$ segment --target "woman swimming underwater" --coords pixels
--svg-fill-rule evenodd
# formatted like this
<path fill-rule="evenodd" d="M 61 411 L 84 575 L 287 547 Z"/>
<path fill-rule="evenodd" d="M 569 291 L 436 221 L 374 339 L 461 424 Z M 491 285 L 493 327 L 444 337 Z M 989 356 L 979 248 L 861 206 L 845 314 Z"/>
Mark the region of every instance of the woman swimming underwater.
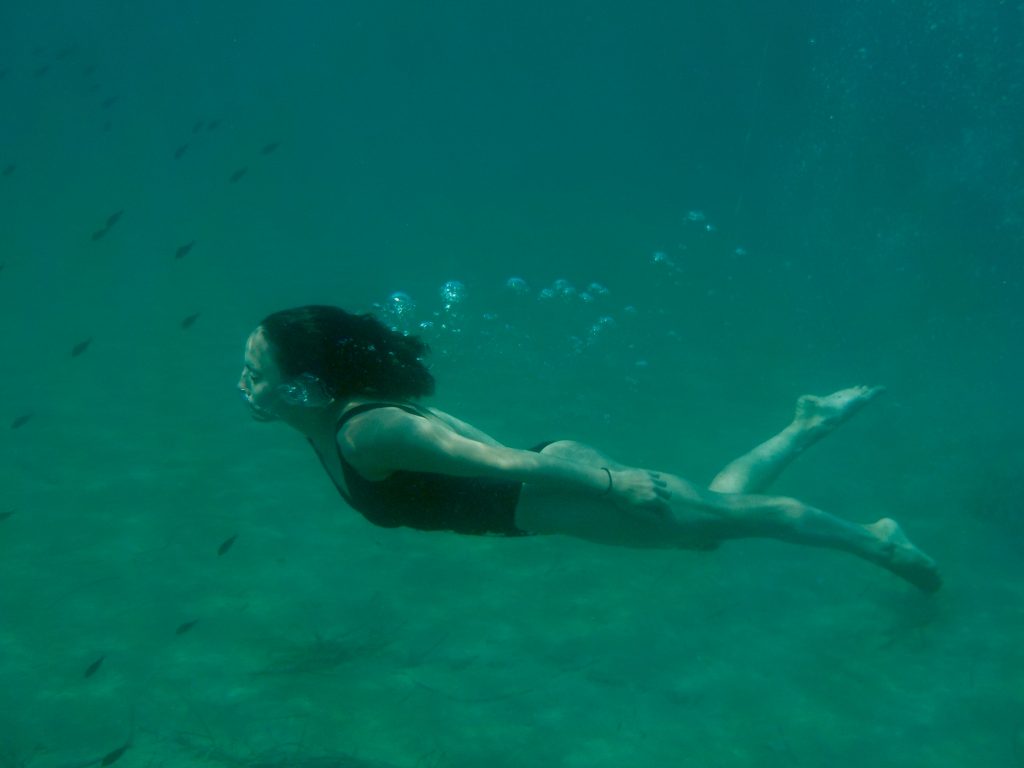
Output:
<path fill-rule="evenodd" d="M 562 534 L 604 544 L 644 548 L 712 549 L 728 539 L 761 537 L 845 551 L 885 568 L 927 592 L 937 591 L 942 582 L 934 561 L 914 546 L 891 518 L 865 525 L 848 522 L 792 498 L 760 495 L 791 461 L 881 393 L 881 388 L 853 387 L 824 397 L 800 396 L 792 424 L 727 466 L 704 488 L 671 474 L 621 465 L 588 445 L 562 439 L 523 450 L 506 447 L 482 431 L 442 411 L 414 402 L 434 392 L 434 379 L 421 360 L 428 347 L 416 337 L 396 333 L 370 315 L 354 315 L 336 307 L 313 305 L 277 312 L 264 319 L 247 340 L 239 388 L 255 420 L 284 422 L 305 436 L 345 500 L 375 525 L 484 535 Z"/>

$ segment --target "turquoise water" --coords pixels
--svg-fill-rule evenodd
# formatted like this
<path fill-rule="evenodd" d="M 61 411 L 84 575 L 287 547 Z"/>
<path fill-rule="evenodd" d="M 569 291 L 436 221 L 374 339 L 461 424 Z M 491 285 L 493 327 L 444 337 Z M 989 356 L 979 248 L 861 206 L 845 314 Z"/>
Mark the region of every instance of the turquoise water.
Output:
<path fill-rule="evenodd" d="M 1024 766 L 1021 387 L 1022 13 L 1013 3 L 752 3 L 110 3 L 45 2 L 0 7 L 0 489 L 0 766 L 325 766 L 1004 766 Z M 634 551 L 551 537 L 510 540 L 375 529 L 343 504 L 299 435 L 250 420 L 235 391 L 245 336 L 266 313 L 307 302 L 376 311 L 430 339 L 438 404 L 515 446 L 565 436 L 593 443 L 620 460 L 703 480 L 787 423 L 796 397 L 865 382 L 887 384 L 887 394 L 792 466 L 773 488 L 859 522 L 892 515 L 941 566 L 947 585 L 931 598 L 850 556 L 765 541 L 734 542 L 713 553 Z M 440 287 L 455 279 L 464 291 L 446 310 Z M 411 315 L 394 317 L 394 291 L 416 303 Z M 505 287 L 512 276 L 527 282 L 524 296 Z"/>

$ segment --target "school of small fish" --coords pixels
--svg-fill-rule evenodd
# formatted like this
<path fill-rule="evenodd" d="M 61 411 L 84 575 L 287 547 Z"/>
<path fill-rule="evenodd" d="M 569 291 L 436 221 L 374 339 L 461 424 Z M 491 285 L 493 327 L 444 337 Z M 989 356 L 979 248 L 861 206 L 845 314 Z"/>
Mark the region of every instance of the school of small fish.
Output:
<path fill-rule="evenodd" d="M 38 45 L 31 53 L 38 58 L 47 57 L 51 60 L 39 62 L 19 74 L 9 67 L 0 67 L 0 86 L 20 74 L 36 80 L 51 79 L 75 69 L 76 75 L 89 81 L 93 92 L 100 91 L 100 86 L 92 80 L 97 70 L 95 64 L 76 62 L 75 49 L 62 48 L 50 55 Z M 98 248 L 113 238 L 125 227 L 131 227 L 132 213 L 122 200 L 105 201 L 99 195 L 96 204 L 99 209 L 92 231 L 85 236 Z M 184 161 L 190 150 L 203 143 L 203 135 L 217 131 L 221 124 L 221 119 L 202 118 L 193 122 L 187 132 L 175 145 L 168 147 L 168 156 L 175 161 Z M 112 131 L 119 111 L 130 108 L 131 99 L 117 93 L 106 93 L 95 102 L 98 109 L 97 124 L 103 131 Z M 0 158 L 0 185 L 11 185 L 31 182 L 30 163 L 22 163 L 20 158 Z M 91 681 L 119 662 L 116 653 L 104 651 L 96 654 L 81 673 L 81 679 Z M 177 242 L 165 244 L 164 254 L 179 262 L 195 252 L 199 241 L 186 232 Z M 89 765 L 109 766 L 119 762 L 133 744 L 131 737 L 123 744 L 90 761 Z M 36 416 L 36 411 L 23 406 L 7 417 L 10 431 L 20 430 L 28 426 Z M 70 358 L 79 358 L 94 348 L 94 336 L 84 336 L 76 340 L 68 339 Z M 168 635 L 179 637 L 194 631 L 200 620 L 197 616 L 168 627 Z M 222 177 L 231 185 L 241 182 L 255 165 L 240 164 Z M 17 274 L 17 260 L 12 257 L 0 262 L 0 280 L 14 280 Z M 279 140 L 269 140 L 254 150 L 254 160 L 275 154 L 281 145 Z M 224 557 L 233 548 L 238 538 L 237 533 L 224 538 L 216 549 L 216 557 Z M 189 330 L 197 321 L 202 313 L 195 311 L 184 315 L 179 322 L 180 330 Z M 20 510 L 8 507 L 0 510 L 0 523 L 7 524 Z M 5 532 L 16 529 L 23 516 L 19 514 L 18 521 L 4 528 Z"/>

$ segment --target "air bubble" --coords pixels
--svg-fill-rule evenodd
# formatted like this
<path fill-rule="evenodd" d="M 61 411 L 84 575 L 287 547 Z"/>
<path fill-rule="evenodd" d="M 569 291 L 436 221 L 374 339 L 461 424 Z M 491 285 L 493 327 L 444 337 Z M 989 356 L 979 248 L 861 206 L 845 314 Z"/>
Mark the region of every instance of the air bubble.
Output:
<path fill-rule="evenodd" d="M 598 340 L 617 327 L 616 321 L 610 316 L 601 316 L 591 327 L 588 334 L 588 340 L 590 344 L 597 343 Z"/>
<path fill-rule="evenodd" d="M 396 291 L 389 296 L 387 302 L 387 308 L 389 312 L 399 317 L 406 317 L 412 314 L 415 310 L 416 306 L 414 301 L 407 293 L 400 291 Z"/>
<path fill-rule="evenodd" d="M 451 280 L 444 283 L 440 290 L 440 295 L 446 311 L 451 311 L 455 306 L 464 302 L 466 295 L 466 288 L 464 284 L 457 280 Z"/>
<path fill-rule="evenodd" d="M 526 296 L 530 291 L 528 284 L 524 279 L 517 277 L 510 277 L 505 284 L 505 288 L 510 292 L 518 296 Z"/>
<path fill-rule="evenodd" d="M 553 282 L 552 288 L 557 296 L 565 300 L 570 300 L 576 297 L 577 291 L 573 285 L 568 281 L 564 279 L 558 279 Z"/>

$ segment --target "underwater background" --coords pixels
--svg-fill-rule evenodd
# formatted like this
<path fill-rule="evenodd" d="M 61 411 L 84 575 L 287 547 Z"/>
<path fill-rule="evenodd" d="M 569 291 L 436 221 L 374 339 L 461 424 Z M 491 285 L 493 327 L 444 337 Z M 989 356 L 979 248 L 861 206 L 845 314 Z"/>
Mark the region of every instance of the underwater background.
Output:
<path fill-rule="evenodd" d="M 766 3 L 737 0 L 597 2 L 40 2 L 0 5 L 0 768 L 118 766 L 517 768 L 521 766 L 1024 766 L 1024 510 L 1021 321 L 1024 224 L 1024 7 L 1018 2 L 933 0 Z M 797 395 L 882 383 L 888 393 L 790 468 L 772 489 L 862 523 L 891 515 L 941 567 L 946 586 L 931 597 L 850 556 L 767 541 L 733 541 L 714 553 L 627 550 L 550 536 L 511 540 L 374 528 L 343 503 L 299 434 L 251 420 L 236 390 L 246 335 L 270 312 L 312 302 L 371 312 L 431 343 L 438 405 L 516 447 L 560 437 L 590 442 L 624 463 L 663 469 L 699 482 L 788 423 Z"/>

